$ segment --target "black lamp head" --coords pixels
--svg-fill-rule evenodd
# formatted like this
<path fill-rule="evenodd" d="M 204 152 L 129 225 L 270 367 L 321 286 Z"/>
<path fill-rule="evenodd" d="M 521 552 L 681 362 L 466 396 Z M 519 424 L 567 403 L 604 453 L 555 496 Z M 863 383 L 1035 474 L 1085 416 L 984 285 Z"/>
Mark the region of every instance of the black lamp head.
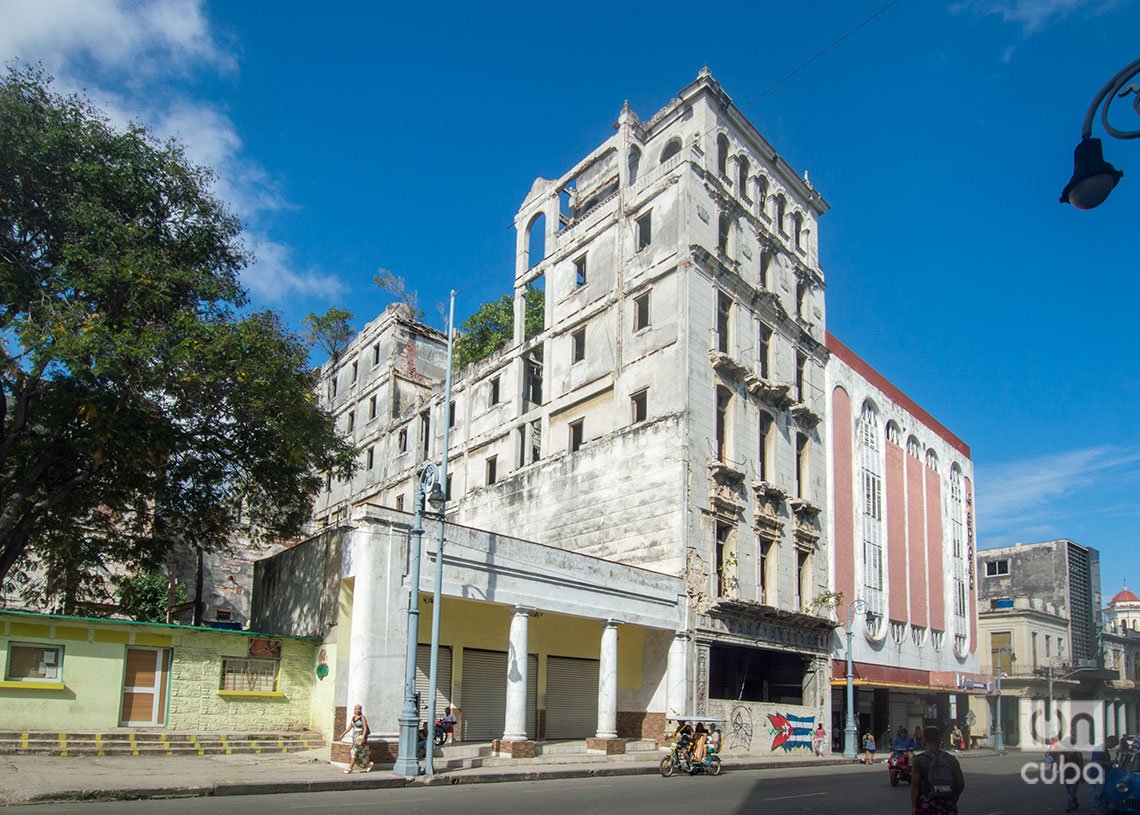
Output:
<path fill-rule="evenodd" d="M 1077 209 L 1084 210 L 1096 207 L 1106 199 L 1123 174 L 1103 159 L 1101 139 L 1084 136 L 1074 151 L 1074 174 L 1062 191 L 1060 202 L 1070 204 Z"/>

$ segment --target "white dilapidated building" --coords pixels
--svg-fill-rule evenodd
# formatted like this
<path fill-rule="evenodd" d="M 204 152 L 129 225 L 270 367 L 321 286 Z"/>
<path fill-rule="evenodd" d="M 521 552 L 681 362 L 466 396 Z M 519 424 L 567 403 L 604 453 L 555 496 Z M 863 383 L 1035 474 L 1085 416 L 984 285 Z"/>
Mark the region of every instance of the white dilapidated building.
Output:
<path fill-rule="evenodd" d="M 666 715 L 696 713 L 728 719 L 727 750 L 808 750 L 807 728 L 830 717 L 830 658 L 835 626 L 829 572 L 824 280 L 818 257 L 818 222 L 829 206 L 806 178 L 785 163 L 706 70 L 646 122 L 625 106 L 608 138 L 559 179 L 537 178 L 517 214 L 513 336 L 499 352 L 456 373 L 450 404 L 444 398 L 445 337 L 394 305 L 366 327 L 323 373 L 322 397 L 362 453 L 360 470 L 349 483 L 330 479 L 314 513 L 318 529 L 339 529 L 348 542 L 317 557 L 339 608 L 304 633 L 326 636 L 338 669 L 333 708 L 364 702 L 376 734 L 394 734 L 400 695 L 377 690 L 386 681 L 399 686 L 400 614 L 408 592 L 406 536 L 420 470 L 441 457 L 445 426 L 448 432 L 448 539 L 463 538 L 456 557 L 476 557 L 482 577 L 465 584 L 464 567 L 447 549 L 440 703 L 459 707 L 463 738 L 521 740 L 501 729 L 520 712 L 502 709 L 505 698 L 526 699 L 527 737 L 660 737 Z M 258 626 L 288 627 L 297 609 L 263 605 L 253 613 Z M 605 690 L 607 665 L 617 666 L 617 724 L 603 722 L 612 695 Z M 527 291 L 543 292 L 542 325 L 525 325 Z M 259 592 L 282 578 L 269 561 L 261 570 Z M 553 627 L 535 651 L 526 632 Z M 286 554 L 299 565 L 311 541 Z M 564 589 L 551 574 L 581 578 Z M 526 590 L 496 591 L 514 579 Z M 373 592 L 385 591 L 383 615 Z"/>

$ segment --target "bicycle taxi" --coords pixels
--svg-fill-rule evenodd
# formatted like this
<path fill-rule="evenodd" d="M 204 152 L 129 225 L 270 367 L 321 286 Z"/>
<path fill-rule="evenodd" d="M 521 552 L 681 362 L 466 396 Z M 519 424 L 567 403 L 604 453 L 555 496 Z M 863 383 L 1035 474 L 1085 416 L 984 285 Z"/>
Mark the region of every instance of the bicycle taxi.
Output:
<path fill-rule="evenodd" d="M 715 776 L 721 772 L 721 759 L 718 753 L 725 720 L 703 716 L 679 716 L 667 718 L 671 738 L 668 754 L 660 762 L 660 772 L 663 777 L 668 777 L 679 771 L 692 775 L 703 773 Z M 699 749 L 703 756 L 696 754 Z"/>

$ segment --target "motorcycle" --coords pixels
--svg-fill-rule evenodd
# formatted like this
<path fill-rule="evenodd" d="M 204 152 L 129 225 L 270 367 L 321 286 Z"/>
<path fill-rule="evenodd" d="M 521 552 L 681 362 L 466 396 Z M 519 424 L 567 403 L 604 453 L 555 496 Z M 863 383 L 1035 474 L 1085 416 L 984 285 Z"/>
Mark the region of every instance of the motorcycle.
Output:
<path fill-rule="evenodd" d="M 911 774 L 912 770 L 909 752 L 904 750 L 897 750 L 891 753 L 888 759 L 887 764 L 890 775 L 890 782 L 892 786 L 898 786 L 901 784 L 909 785 L 911 781 Z"/>

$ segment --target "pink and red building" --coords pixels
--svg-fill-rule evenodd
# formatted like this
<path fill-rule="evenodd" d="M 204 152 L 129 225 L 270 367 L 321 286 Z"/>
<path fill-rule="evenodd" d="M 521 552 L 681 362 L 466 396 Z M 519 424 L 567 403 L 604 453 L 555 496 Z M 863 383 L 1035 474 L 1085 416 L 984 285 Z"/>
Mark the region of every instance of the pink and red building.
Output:
<path fill-rule="evenodd" d="M 967 723 L 968 709 L 963 693 L 984 689 L 984 679 L 978 674 L 973 466 L 968 445 L 840 341 L 828 333 L 827 386 L 831 435 L 828 460 L 832 590 L 843 595 L 836 612 L 844 623 L 850 603 L 862 598 L 869 611 L 854 615 L 852 652 L 858 728 L 878 736 L 902 725 Z M 832 661 L 833 731 L 841 733 L 845 716 L 846 642 L 840 629 Z"/>

